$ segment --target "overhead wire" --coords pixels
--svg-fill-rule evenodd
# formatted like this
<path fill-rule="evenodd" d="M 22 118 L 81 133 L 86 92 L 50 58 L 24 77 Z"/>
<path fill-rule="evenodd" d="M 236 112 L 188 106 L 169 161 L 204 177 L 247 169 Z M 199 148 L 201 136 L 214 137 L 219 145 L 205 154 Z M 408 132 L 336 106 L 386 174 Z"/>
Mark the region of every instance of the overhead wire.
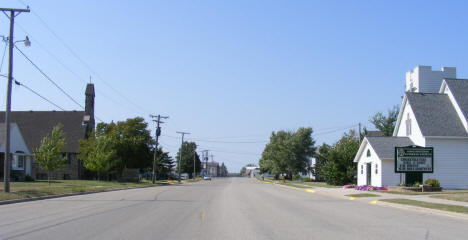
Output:
<path fill-rule="evenodd" d="M 17 81 L 18 80 L 14 80 L 15 84 L 23 87 L 30 91 L 44 100 L 58 108 L 63 111 L 67 111 L 66 110 L 50 100 L 40 94 L 27 86 L 22 83 Z"/>
<path fill-rule="evenodd" d="M 40 23 L 56 38 L 71 54 L 89 71 L 103 82 L 106 86 L 112 90 L 129 103 L 135 107 L 139 109 L 140 113 L 149 114 L 149 111 L 146 110 L 131 100 L 110 84 L 98 73 L 87 63 L 68 45 L 65 40 L 58 35 L 45 21 L 36 11 L 30 10 L 31 13 L 37 18 L 38 18 Z M 28 6 L 24 1 L 20 0 L 17 1 L 19 2 L 25 6 Z"/>

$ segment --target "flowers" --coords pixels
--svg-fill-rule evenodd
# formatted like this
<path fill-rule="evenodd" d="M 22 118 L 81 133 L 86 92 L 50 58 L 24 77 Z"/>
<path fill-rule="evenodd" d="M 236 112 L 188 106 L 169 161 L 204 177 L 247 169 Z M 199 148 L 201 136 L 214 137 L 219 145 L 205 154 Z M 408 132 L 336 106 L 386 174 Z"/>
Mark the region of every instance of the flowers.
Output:
<path fill-rule="evenodd" d="M 388 190 L 388 188 L 386 187 L 380 187 L 368 185 L 363 185 L 361 186 L 356 186 L 355 188 L 356 190 L 367 191 L 384 190 Z"/>

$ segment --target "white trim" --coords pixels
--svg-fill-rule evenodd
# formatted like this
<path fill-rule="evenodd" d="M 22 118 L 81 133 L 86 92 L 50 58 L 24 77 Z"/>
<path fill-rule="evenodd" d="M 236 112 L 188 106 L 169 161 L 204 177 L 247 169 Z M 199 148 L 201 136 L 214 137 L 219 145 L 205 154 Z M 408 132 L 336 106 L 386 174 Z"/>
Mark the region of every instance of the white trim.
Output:
<path fill-rule="evenodd" d="M 438 139 L 468 139 L 468 137 L 451 136 L 425 136 L 425 138 Z"/>
<path fill-rule="evenodd" d="M 396 137 L 398 135 L 398 131 L 400 127 L 401 119 L 403 118 L 403 114 L 406 104 L 407 101 L 406 92 L 403 98 L 402 105 L 401 103 L 400 109 L 397 120 L 392 136 Z"/>
<path fill-rule="evenodd" d="M 441 90 L 445 91 L 440 93 L 448 95 L 450 102 L 451 100 L 452 105 L 455 109 L 459 118 L 461 121 L 464 127 L 465 131 L 468 131 L 468 125 L 467 120 L 464 115 L 450 88 L 446 83 L 445 79 L 444 78 L 442 85 Z M 447 93 L 446 92 L 445 94 L 446 90 L 448 90 Z M 445 88 L 442 88 L 443 87 Z"/>

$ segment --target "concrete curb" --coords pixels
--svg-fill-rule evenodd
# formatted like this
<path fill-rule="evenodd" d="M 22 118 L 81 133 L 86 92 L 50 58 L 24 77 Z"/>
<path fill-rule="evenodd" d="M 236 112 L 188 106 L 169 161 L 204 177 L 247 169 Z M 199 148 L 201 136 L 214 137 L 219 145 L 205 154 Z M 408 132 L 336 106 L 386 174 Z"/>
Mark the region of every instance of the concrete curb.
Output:
<path fill-rule="evenodd" d="M 101 191 L 81 192 L 71 193 L 56 195 L 51 195 L 39 197 L 28 198 L 18 199 L 6 200 L 0 201 L 0 205 L 4 205 L 11 204 L 26 202 L 42 200 L 58 198 L 74 196 L 82 195 L 86 195 L 90 194 L 99 193 L 109 192 L 125 190 L 139 189 L 155 187 L 168 186 L 170 186 L 170 184 L 160 184 L 162 185 L 154 186 L 150 186 L 136 187 L 126 188 L 110 189 Z"/>

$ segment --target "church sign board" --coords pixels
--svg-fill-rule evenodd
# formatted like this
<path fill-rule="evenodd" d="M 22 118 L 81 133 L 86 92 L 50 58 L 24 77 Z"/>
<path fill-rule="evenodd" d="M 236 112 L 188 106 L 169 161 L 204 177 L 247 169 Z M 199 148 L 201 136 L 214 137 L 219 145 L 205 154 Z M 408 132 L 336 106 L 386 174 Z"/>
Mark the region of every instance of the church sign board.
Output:
<path fill-rule="evenodd" d="M 395 172 L 398 173 L 419 172 L 420 173 L 433 173 L 433 163 L 434 159 L 433 154 L 433 147 L 405 146 L 407 147 L 395 147 Z"/>

